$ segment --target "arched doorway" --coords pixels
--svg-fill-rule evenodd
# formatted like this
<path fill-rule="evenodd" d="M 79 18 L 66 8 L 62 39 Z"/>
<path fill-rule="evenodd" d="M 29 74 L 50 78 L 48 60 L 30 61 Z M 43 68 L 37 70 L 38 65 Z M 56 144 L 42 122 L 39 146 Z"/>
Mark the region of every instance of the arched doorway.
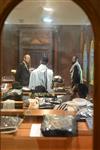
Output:
<path fill-rule="evenodd" d="M 98 4 L 100 4 L 97 0 L 93 3 L 93 1 L 90 2 L 89 0 L 87 1 L 73 0 L 81 7 L 82 7 L 87 14 L 90 19 L 92 23 L 94 32 L 95 40 L 95 91 L 94 96 L 95 100 L 94 98 L 95 103 L 94 114 L 95 115 L 94 122 L 95 122 L 94 127 L 94 149 L 98 150 L 100 144 L 99 143 L 100 128 L 98 127 L 100 127 L 100 123 L 98 117 L 99 119 L 99 107 L 100 103 L 99 99 L 100 95 L 100 73 L 99 69 L 100 59 L 99 60 L 100 54 L 100 46 L 99 42 L 100 38 L 100 28 L 99 30 L 100 22 L 100 16 Z M 2 0 L 1 0 L 0 11 L 0 33 L 2 30 L 3 24 L 7 16 L 10 12 L 18 3 L 22 1 L 23 0 L 18 0 L 12 1 L 14 0 L 8 0 L 5 2 Z M 96 10 L 97 7 L 97 12 Z"/>

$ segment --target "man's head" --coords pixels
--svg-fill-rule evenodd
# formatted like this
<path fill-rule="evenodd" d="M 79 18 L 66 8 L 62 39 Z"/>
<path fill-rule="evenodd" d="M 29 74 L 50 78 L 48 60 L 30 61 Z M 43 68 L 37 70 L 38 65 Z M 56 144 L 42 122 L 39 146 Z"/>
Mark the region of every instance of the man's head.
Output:
<path fill-rule="evenodd" d="M 72 59 L 72 63 L 74 64 L 78 59 L 78 57 L 77 56 L 73 56 Z"/>
<path fill-rule="evenodd" d="M 78 84 L 77 91 L 80 98 L 86 98 L 86 97 L 88 93 L 88 88 L 86 84 Z"/>
<path fill-rule="evenodd" d="M 45 64 L 46 66 L 48 63 L 48 57 L 47 56 L 43 56 L 41 60 L 41 64 Z"/>
<path fill-rule="evenodd" d="M 26 56 L 25 54 L 23 59 L 28 65 L 30 63 L 31 59 L 30 55 L 26 54 Z"/>

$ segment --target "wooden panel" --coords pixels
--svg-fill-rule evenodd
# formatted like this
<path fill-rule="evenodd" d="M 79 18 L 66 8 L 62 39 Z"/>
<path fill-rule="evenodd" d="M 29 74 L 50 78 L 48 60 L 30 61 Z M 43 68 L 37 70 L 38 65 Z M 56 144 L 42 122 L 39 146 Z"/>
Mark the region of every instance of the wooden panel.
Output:
<path fill-rule="evenodd" d="M 1 140 L 2 144 L 1 146 L 2 150 L 16 150 L 18 149 L 23 150 L 27 150 L 27 148 L 31 150 L 33 149 L 38 150 L 71 150 L 92 150 L 92 138 L 91 133 L 89 136 L 88 134 L 88 130 L 87 126 L 81 123 L 81 125 L 78 125 L 78 127 L 79 135 L 75 137 L 45 137 L 41 135 L 40 137 L 30 137 L 30 131 L 32 123 L 34 123 L 36 118 L 32 119 L 31 117 L 31 120 L 34 120 L 30 123 L 22 123 L 22 124 L 19 129 L 15 134 L 11 135 L 1 135 Z M 81 131 L 86 131 L 84 135 L 83 135 L 79 133 L 84 133 Z M 5 145 L 9 144 L 8 145 L 8 146 Z M 78 124 L 80 124 L 79 122 Z"/>
<path fill-rule="evenodd" d="M 89 43 L 91 39 L 92 37 L 93 39 L 93 34 L 91 26 L 87 26 L 83 25 L 84 26 L 76 25 L 68 25 L 70 26 L 66 25 L 68 26 L 60 26 L 57 31 L 58 33 L 58 41 L 56 41 L 58 46 L 58 60 L 57 58 L 58 63 L 57 68 L 59 70 L 55 71 L 60 74 L 65 80 L 65 82 L 68 86 L 70 83 L 70 75 L 69 71 L 71 66 L 72 61 L 72 57 L 76 55 L 77 56 L 79 57 L 79 61 L 82 67 L 82 54 L 83 50 L 82 48 L 84 47 L 82 47 L 85 41 L 89 44 Z M 82 38 L 81 35 L 83 32 L 83 41 L 80 39 Z"/>
<path fill-rule="evenodd" d="M 47 55 L 45 56 L 51 55 L 49 53 L 49 50 L 47 49 L 42 50 L 44 49 L 40 50 L 36 50 L 27 48 L 29 49 L 25 49 L 24 47 L 23 52 L 23 54 L 29 54 L 31 57 L 31 67 L 36 68 L 39 66 L 40 62 L 42 56 Z M 49 56 L 49 57 L 50 57 L 51 56 Z M 49 61 L 49 63 L 50 63 L 50 62 Z"/>
<path fill-rule="evenodd" d="M 1 115 L 11 115 L 9 116 L 14 115 L 23 115 L 24 114 L 24 110 L 22 109 L 10 109 L 12 110 L 8 109 L 2 109 L 1 111 Z"/>
<path fill-rule="evenodd" d="M 2 75 L 8 76 L 6 75 L 11 75 L 11 69 L 15 69 L 17 65 L 18 59 L 18 37 L 19 39 L 18 34 L 18 29 L 16 25 L 15 25 L 8 24 L 4 26 L 2 36 L 2 46 L 1 51 L 2 57 L 1 64 L 2 66 L 1 71 Z"/>
<path fill-rule="evenodd" d="M 24 111 L 25 116 L 42 116 L 48 114 L 55 114 L 64 115 L 66 113 L 62 110 L 58 110 L 48 109 L 42 109 L 28 110 L 28 109 Z"/>
<path fill-rule="evenodd" d="M 1 139 L 1 144 L 2 142 L 1 149 L 4 150 L 27 150 L 27 149 L 31 150 L 35 149 L 33 150 L 92 150 L 92 138 L 87 136 L 88 137 L 84 136 L 80 136 L 82 137 L 75 138 L 71 138 L 61 139 L 62 138 L 54 139 L 55 138 L 51 139 L 45 138 L 45 140 L 41 139 L 37 138 L 39 139 L 31 138 L 32 139 L 27 138 L 24 138 L 24 140 L 20 138 L 15 140 L 14 137 L 12 139 L 4 138 L 6 139 Z"/>
<path fill-rule="evenodd" d="M 28 54 L 27 53 L 31 55 L 32 67 L 36 68 L 40 63 L 41 58 L 43 55 L 47 55 L 49 59 L 49 62 L 52 66 L 52 49 L 53 45 L 52 38 L 52 30 L 49 28 L 38 27 L 37 25 L 37 27 L 33 26 L 34 27 L 27 27 L 29 26 L 22 28 L 20 29 L 19 38 L 19 58 L 21 62 L 22 59 L 24 54 Z"/>
<path fill-rule="evenodd" d="M 10 71 L 12 69 L 16 69 L 16 68 L 18 64 L 22 59 L 24 54 L 27 53 L 31 54 L 32 60 L 32 67 L 36 68 L 38 65 L 40 61 L 41 55 L 48 54 L 50 60 L 49 65 L 50 67 L 55 69 L 54 70 L 55 74 L 60 74 L 65 80 L 65 82 L 68 86 L 70 83 L 70 79 L 69 68 L 70 70 L 72 56 L 75 55 L 79 56 L 79 60 L 82 65 L 82 47 L 86 39 L 88 44 L 91 38 L 92 40 L 93 34 L 91 28 L 91 26 L 71 25 L 56 25 L 56 27 L 48 27 L 44 28 L 40 26 L 22 25 L 5 25 L 4 28 L 2 36 L 2 74 L 7 75 L 11 74 Z M 83 42 L 80 43 L 81 37 L 81 32 L 83 32 Z M 7 64 L 8 65 L 3 65 L 3 64 Z"/>

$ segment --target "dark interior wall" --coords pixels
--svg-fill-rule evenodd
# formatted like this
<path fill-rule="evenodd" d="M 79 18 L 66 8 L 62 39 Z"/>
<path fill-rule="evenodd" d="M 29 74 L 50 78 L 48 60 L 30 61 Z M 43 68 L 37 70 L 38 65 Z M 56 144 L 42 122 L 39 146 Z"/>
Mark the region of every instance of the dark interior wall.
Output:
<path fill-rule="evenodd" d="M 57 73 L 61 75 L 65 80 L 66 84 L 70 84 L 70 76 L 69 69 L 70 71 L 71 61 L 73 56 L 76 55 L 79 57 L 79 60 L 82 64 L 82 53 L 80 49 L 80 35 L 82 26 L 74 25 L 76 26 L 69 25 L 71 26 L 60 26 L 58 30 L 58 62 Z"/>
<path fill-rule="evenodd" d="M 31 58 L 31 63 L 32 67 L 36 68 L 39 64 L 40 62 L 41 56 L 46 55 L 48 55 L 49 59 L 49 65 L 53 66 L 52 60 L 53 54 L 53 29 L 51 27 L 47 28 L 49 27 L 34 26 L 34 27 L 26 25 L 26 26 L 19 27 L 19 53 L 20 61 L 22 61 L 23 55 L 27 53 L 30 54 L 32 59 Z"/>
<path fill-rule="evenodd" d="M 19 40 L 19 35 L 17 25 L 14 25 L 8 24 L 4 26 L 2 34 L 2 39 L 1 44 L 2 42 L 1 53 L 2 58 L 1 63 L 2 67 L 1 69 L 2 75 L 10 75 L 11 73 L 11 69 L 12 69 L 16 68 L 18 60 L 18 55 L 19 51 L 18 47 L 19 43 L 18 44 Z"/>
<path fill-rule="evenodd" d="M 88 45 L 87 46 L 88 60 L 88 69 L 87 80 L 89 80 L 89 60 L 90 60 L 89 56 L 91 40 L 93 40 L 93 34 L 91 26 L 87 25 L 80 26 L 80 25 L 72 25 L 68 26 L 60 26 L 57 31 L 58 37 L 57 43 L 58 51 L 58 55 L 57 70 L 56 68 L 57 72 L 56 73 L 60 74 L 65 80 L 65 82 L 68 86 L 70 83 L 70 74 L 69 72 L 71 64 L 72 57 L 75 55 L 79 57 L 79 61 L 82 67 L 83 65 L 83 56 L 84 44 Z M 57 37 L 56 38 L 57 40 Z"/>
<path fill-rule="evenodd" d="M 46 27 L 46 28 L 52 32 L 52 45 L 50 45 L 52 48 L 53 54 L 49 57 L 53 57 L 50 59 L 53 60 L 53 66 L 55 74 L 60 74 L 65 80 L 65 82 L 68 86 L 70 83 L 70 79 L 69 68 L 70 70 L 72 56 L 75 55 L 79 56 L 79 60 L 82 66 L 82 53 L 84 42 L 88 42 L 88 46 L 90 42 L 93 37 L 91 26 L 79 25 L 58 25 L 60 26 Z M 12 25 L 6 24 L 4 27 L 2 35 L 2 48 L 1 46 L 2 52 L 2 58 L 1 62 L 2 66 L 2 75 L 8 75 L 12 74 L 10 72 L 11 69 L 16 69 L 17 66 L 19 62 L 20 56 L 19 57 L 20 45 L 20 33 L 23 29 L 26 30 L 30 30 L 35 28 L 43 30 L 43 27 L 34 27 L 30 25 Z"/>

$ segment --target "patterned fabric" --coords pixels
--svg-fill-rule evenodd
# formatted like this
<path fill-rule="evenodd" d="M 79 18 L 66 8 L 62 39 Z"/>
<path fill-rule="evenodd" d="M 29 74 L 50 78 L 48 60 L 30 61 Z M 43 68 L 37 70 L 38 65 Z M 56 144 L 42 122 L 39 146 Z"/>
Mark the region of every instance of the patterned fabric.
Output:
<path fill-rule="evenodd" d="M 43 135 L 46 136 L 75 136 L 77 133 L 77 129 L 76 122 L 75 118 L 71 115 L 64 116 L 58 115 L 45 115 L 43 121 L 41 125 L 41 130 Z"/>

